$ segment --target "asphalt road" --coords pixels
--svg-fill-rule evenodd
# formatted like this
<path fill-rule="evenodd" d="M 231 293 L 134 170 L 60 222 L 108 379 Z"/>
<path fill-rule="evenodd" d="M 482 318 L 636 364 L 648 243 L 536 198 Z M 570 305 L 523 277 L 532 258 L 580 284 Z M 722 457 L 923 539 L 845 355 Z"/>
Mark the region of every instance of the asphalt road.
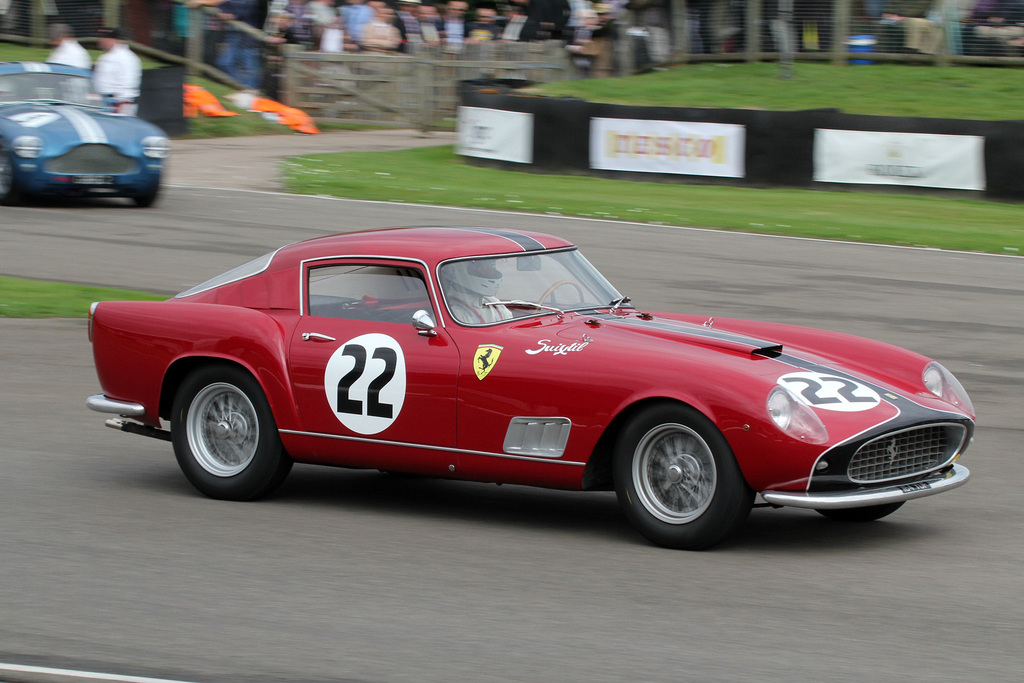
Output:
<path fill-rule="evenodd" d="M 943 361 L 969 388 L 980 416 L 975 443 L 963 461 L 973 472 L 972 482 L 955 492 L 909 503 L 894 516 L 868 525 L 841 525 L 807 511 L 756 509 L 737 538 L 711 552 L 689 553 L 654 548 L 630 529 L 612 496 L 389 477 L 377 473 L 297 467 L 277 495 L 254 504 L 216 502 L 198 495 L 179 474 L 169 444 L 109 430 L 83 403 L 97 388 L 84 321 L 0 321 L 0 680 L 81 680 L 5 671 L 4 663 L 189 681 L 835 681 L 1018 681 L 1022 672 L 1024 529 L 1020 516 L 1024 431 L 1024 259 L 806 241 L 592 221 L 172 187 L 156 209 L 141 211 L 114 203 L 74 207 L 2 209 L 0 274 L 176 292 L 282 244 L 329 232 L 390 225 L 469 224 L 537 229 L 569 237 L 640 307 L 801 323 L 870 336 L 913 348 Z"/>

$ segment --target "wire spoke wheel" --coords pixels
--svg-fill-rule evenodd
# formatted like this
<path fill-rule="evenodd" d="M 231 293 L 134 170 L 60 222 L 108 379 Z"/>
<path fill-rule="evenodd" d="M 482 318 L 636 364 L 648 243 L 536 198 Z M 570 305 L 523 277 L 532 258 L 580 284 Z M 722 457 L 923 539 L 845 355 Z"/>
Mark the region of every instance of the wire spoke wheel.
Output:
<path fill-rule="evenodd" d="M 641 502 L 655 517 L 668 524 L 683 524 L 699 517 L 710 505 L 717 483 L 717 469 L 709 447 L 695 431 L 681 424 L 665 424 L 657 427 L 646 434 L 638 445 L 633 460 L 633 473 L 634 485 Z"/>
<path fill-rule="evenodd" d="M 249 500 L 261 497 L 273 490 L 284 480 L 292 466 L 292 460 L 284 450 L 271 408 L 260 385 L 251 374 L 239 368 L 222 364 L 212 364 L 195 371 L 184 380 L 176 393 L 171 420 L 171 434 L 176 458 L 184 474 L 197 489 L 214 499 Z"/>
<path fill-rule="evenodd" d="M 187 438 L 194 457 L 205 470 L 214 476 L 225 477 L 233 476 L 244 470 L 255 458 L 259 437 L 259 425 L 254 406 L 241 390 L 228 383 L 216 383 L 206 387 L 194 398 L 186 419 Z"/>
<path fill-rule="evenodd" d="M 623 512 L 636 529 L 650 540 L 665 547 L 693 550 L 708 548 L 722 541 L 738 529 L 750 512 L 754 493 L 747 484 L 726 439 L 712 421 L 694 408 L 682 404 L 665 402 L 641 409 L 631 416 L 618 435 L 613 456 L 613 477 L 617 496 Z"/>

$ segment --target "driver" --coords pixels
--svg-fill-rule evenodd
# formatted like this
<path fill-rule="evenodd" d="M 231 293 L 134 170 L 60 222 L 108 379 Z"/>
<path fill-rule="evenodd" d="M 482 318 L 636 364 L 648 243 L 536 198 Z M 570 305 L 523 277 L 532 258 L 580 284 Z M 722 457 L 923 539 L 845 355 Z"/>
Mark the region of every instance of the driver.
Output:
<path fill-rule="evenodd" d="M 503 274 L 496 266 L 494 259 L 463 261 L 450 264 L 444 268 L 444 275 L 447 282 L 446 291 L 448 304 L 453 316 L 460 322 L 471 324 L 496 322 L 512 318 L 513 314 L 504 305 L 484 305 L 489 302 L 496 302 L 500 300 L 496 295 L 502 284 Z"/>

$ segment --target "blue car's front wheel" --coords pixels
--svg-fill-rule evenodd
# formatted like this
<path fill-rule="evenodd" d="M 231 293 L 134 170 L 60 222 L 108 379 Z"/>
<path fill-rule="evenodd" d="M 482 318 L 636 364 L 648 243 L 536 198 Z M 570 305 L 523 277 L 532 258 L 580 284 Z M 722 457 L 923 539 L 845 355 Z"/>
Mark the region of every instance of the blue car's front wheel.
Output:
<path fill-rule="evenodd" d="M 9 206 L 18 204 L 21 198 L 14 175 L 15 169 L 12 153 L 4 141 L 0 141 L 0 205 L 4 205 Z"/>

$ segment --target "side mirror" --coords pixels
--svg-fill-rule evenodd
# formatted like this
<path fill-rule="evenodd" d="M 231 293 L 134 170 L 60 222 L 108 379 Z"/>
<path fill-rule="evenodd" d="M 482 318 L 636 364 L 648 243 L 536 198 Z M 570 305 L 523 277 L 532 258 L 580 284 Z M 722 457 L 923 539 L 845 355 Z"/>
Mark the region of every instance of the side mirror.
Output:
<path fill-rule="evenodd" d="M 414 328 L 418 330 L 418 335 L 430 337 L 437 336 L 436 325 L 428 311 L 421 309 L 413 314 L 412 320 Z"/>

